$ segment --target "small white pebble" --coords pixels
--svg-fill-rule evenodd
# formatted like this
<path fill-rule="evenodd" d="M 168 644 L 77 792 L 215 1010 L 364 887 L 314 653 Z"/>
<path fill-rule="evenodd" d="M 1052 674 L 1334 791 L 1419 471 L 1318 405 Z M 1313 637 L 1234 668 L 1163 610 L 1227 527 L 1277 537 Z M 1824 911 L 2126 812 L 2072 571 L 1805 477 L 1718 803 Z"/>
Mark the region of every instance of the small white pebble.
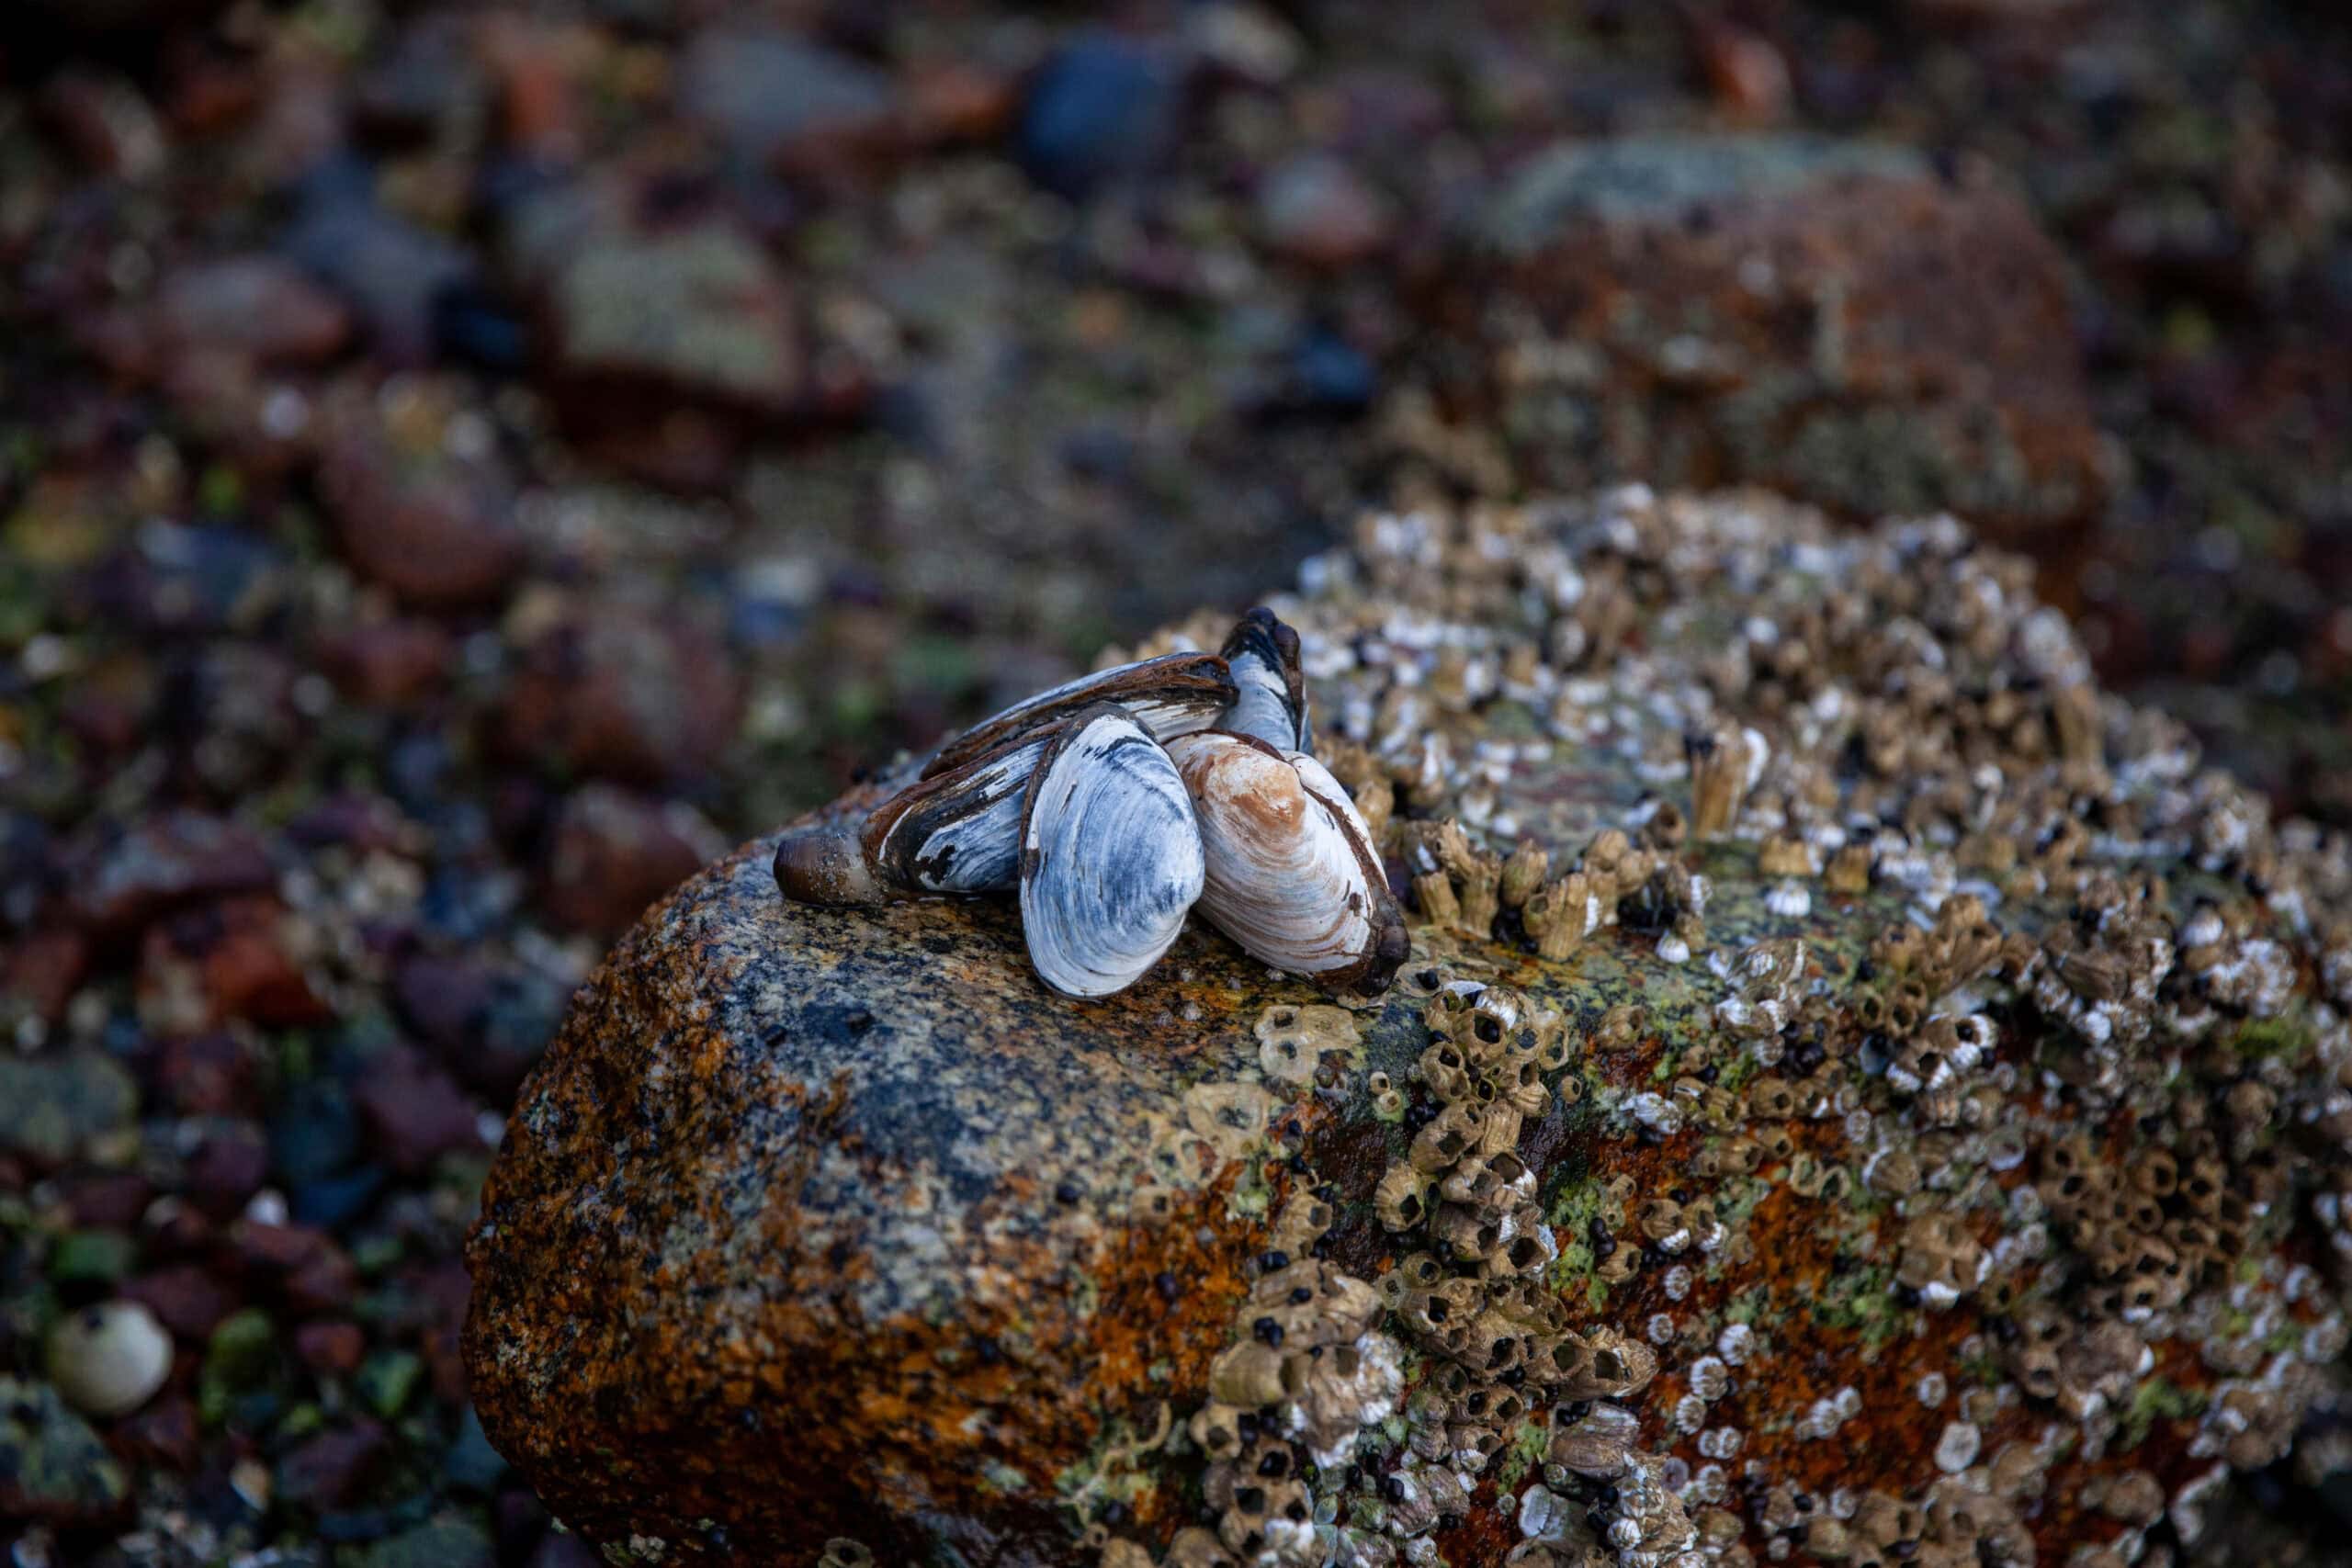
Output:
<path fill-rule="evenodd" d="M 172 1339 L 148 1307 L 136 1302 L 116 1301 L 80 1309 L 61 1318 L 50 1334 L 47 1368 L 52 1385 L 70 1404 L 88 1415 L 111 1419 L 140 1408 L 163 1387 L 172 1369 Z"/>

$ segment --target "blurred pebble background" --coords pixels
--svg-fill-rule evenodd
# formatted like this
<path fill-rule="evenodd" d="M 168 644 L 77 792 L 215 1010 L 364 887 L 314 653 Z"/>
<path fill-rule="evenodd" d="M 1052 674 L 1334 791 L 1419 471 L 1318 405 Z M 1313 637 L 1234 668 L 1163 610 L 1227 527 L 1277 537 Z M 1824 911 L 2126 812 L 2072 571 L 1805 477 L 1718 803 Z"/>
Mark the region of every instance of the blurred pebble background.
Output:
<path fill-rule="evenodd" d="M 583 1563 L 481 1438 L 454 1353 L 468 1287 L 455 1252 L 511 1095 L 602 945 L 695 865 L 888 760 L 1203 602 L 1238 606 L 1341 537 L 1362 505 L 1439 490 L 1501 498 L 1607 481 L 1771 483 L 1855 517 L 1950 506 L 2036 558 L 2121 688 L 2177 712 L 2285 808 L 2352 823 L 2352 30 L 2332 5 L 2098 0 L 1182 4 L 1029 9 L 997 4 L 19 0 L 0 21 L 0 1533 L 18 1563 Z"/>

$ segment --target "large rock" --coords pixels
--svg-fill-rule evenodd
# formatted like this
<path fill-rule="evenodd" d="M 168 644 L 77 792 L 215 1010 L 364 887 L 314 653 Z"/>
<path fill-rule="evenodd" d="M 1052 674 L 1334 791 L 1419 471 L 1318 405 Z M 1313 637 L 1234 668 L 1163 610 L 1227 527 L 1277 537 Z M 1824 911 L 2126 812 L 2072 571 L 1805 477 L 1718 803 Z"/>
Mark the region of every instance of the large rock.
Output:
<path fill-rule="evenodd" d="M 1629 476 L 1680 485 L 1758 481 L 1860 516 L 1951 508 L 1988 526 L 2014 532 L 2091 516 L 2102 492 L 2100 447 L 2079 362 L 2063 257 L 2014 194 L 1987 183 L 1945 178 L 1908 149 L 1793 135 L 1666 135 L 1564 143 L 1520 165 L 1479 212 L 1432 297 L 1440 386 L 1500 432 L 1519 479 L 1539 491 Z"/>
<path fill-rule="evenodd" d="M 467 1362 L 488 1437 L 609 1562 L 1077 1562 L 1563 1564 L 2121 1562 L 2155 1534 L 2195 1535 L 2217 1481 L 2278 1459 L 2342 1349 L 2352 1166 L 2352 871 L 2344 850 L 2207 775 L 2174 725 L 2098 696 L 2066 626 L 2030 601 L 2026 569 L 1941 525 L 1840 536 L 1815 514 L 1758 498 L 1655 503 L 1634 493 L 1596 502 L 1372 518 L 1284 611 L 1305 636 L 1329 761 L 1379 822 L 1417 909 L 1414 954 L 1385 998 L 1324 1000 L 1196 928 L 1129 994 L 1089 1006 L 1050 996 L 1027 973 L 1015 912 L 998 900 L 831 911 L 780 902 L 758 841 L 691 880 L 622 942 L 525 1088 L 471 1241 Z"/>

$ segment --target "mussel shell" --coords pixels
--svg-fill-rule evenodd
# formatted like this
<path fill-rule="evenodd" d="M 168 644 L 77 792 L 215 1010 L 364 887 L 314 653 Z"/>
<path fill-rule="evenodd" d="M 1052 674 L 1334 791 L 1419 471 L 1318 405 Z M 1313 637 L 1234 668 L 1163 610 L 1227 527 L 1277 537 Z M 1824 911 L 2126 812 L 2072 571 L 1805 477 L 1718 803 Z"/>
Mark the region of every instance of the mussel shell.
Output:
<path fill-rule="evenodd" d="M 882 886 L 874 875 L 855 825 L 828 820 L 791 829 L 781 835 L 773 862 L 773 873 L 784 897 L 798 903 L 838 907 L 878 904 L 887 901 L 894 890 Z"/>
<path fill-rule="evenodd" d="M 1222 657 L 1198 650 L 1160 656 L 1081 677 L 1015 704 L 945 743 L 922 772 L 925 779 L 960 768 L 1024 732 L 1069 716 L 1094 704 L 1108 702 L 1125 707 L 1151 736 L 1162 739 L 1214 725 L 1235 699 L 1236 690 Z"/>
<path fill-rule="evenodd" d="M 1308 976 L 1332 992 L 1384 990 L 1408 951 L 1408 936 L 1363 818 L 1328 771 L 1305 754 L 1283 752 L 1251 737 L 1212 730 L 1173 739 L 1166 746 L 1193 798 L 1207 868 L 1198 910 L 1253 956 L 1277 968 Z"/>
<path fill-rule="evenodd" d="M 924 778 L 877 807 L 861 834 L 865 859 L 879 884 L 905 891 L 965 894 L 1012 889 L 1018 880 L 1024 799 L 1032 775 L 1066 720 L 1026 732 L 951 771 Z"/>
<path fill-rule="evenodd" d="M 1033 966 L 1048 987 L 1069 997 L 1096 998 L 1122 990 L 1147 972 L 1170 945 L 1203 888 L 1205 865 L 1192 802 L 1170 758 L 1143 722 L 1122 706 L 1105 704 L 1088 708 L 1057 729 L 1032 777 L 1023 812 L 1020 909 Z"/>
<path fill-rule="evenodd" d="M 1221 649 L 1238 694 L 1216 728 L 1261 740 L 1286 753 L 1311 751 L 1311 727 L 1297 632 L 1261 605 L 1248 612 L 1237 624 Z"/>

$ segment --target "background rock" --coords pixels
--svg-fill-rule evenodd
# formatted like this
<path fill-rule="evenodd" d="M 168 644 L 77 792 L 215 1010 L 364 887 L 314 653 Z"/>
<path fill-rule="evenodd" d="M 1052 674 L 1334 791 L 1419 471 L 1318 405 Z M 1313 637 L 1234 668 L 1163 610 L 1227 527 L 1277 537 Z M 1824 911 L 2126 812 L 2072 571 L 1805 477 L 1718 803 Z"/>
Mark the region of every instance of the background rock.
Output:
<path fill-rule="evenodd" d="M 2068 281 L 2062 257 L 2012 192 L 1940 176 L 1923 157 L 1892 145 L 1790 136 L 1660 136 L 1565 144 L 1535 155 L 1510 175 L 1478 217 L 1462 266 L 1448 269 L 1437 309 L 1459 342 L 1440 351 L 1460 366 L 1470 405 L 1498 432 L 1524 482 L 1544 490 L 1630 477 L 1664 484 L 1762 482 L 1859 515 L 1949 507 L 1996 530 L 2083 521 L 2102 499 L 2099 446 L 2072 335 Z"/>

